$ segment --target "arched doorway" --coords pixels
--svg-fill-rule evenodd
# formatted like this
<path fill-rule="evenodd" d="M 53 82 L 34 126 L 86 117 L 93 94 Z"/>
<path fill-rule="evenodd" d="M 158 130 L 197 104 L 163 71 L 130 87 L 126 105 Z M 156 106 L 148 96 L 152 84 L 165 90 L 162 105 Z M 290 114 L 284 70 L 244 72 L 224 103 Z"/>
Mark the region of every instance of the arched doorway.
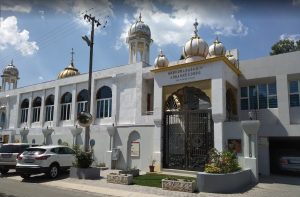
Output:
<path fill-rule="evenodd" d="M 171 94 L 167 99 L 164 106 L 164 116 L 163 139 L 163 167 L 166 168 L 202 171 L 205 164 L 208 158 L 207 153 L 213 146 L 213 127 L 211 113 L 211 107 L 210 98 L 203 92 L 200 89 L 192 87 L 184 87 Z"/>

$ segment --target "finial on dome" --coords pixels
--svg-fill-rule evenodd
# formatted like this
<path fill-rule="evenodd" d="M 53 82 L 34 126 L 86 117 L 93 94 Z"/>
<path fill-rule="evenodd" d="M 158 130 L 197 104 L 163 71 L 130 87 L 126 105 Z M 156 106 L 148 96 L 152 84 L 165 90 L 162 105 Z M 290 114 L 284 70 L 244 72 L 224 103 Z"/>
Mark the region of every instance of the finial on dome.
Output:
<path fill-rule="evenodd" d="M 215 43 L 220 43 L 218 36 L 216 36 L 216 38 L 214 42 Z"/>
<path fill-rule="evenodd" d="M 11 65 L 13 65 L 13 58 L 11 61 Z"/>
<path fill-rule="evenodd" d="M 142 18 L 141 13 L 140 11 L 139 18 L 140 23 L 142 20 L 141 21 Z"/>
<path fill-rule="evenodd" d="M 161 48 L 160 51 L 160 56 L 163 56 L 163 52 Z"/>
<path fill-rule="evenodd" d="M 73 65 L 74 59 L 74 55 L 75 53 L 72 47 L 71 54 L 71 65 Z"/>
<path fill-rule="evenodd" d="M 198 37 L 198 33 L 197 35 L 198 31 L 198 28 L 197 30 L 198 23 L 196 18 L 194 23 L 195 24 L 193 24 L 195 29 L 194 30 L 194 37 Z"/>

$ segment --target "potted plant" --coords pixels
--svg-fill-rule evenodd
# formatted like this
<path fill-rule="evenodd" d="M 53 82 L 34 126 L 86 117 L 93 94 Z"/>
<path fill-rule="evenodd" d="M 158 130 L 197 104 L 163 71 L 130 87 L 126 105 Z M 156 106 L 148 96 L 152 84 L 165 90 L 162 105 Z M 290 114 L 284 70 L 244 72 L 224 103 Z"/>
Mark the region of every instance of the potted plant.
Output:
<path fill-rule="evenodd" d="M 151 161 L 151 165 L 149 165 L 149 170 L 150 172 L 154 172 L 154 167 L 155 169 L 154 163 L 155 165 L 156 160 L 152 159 Z"/>
<path fill-rule="evenodd" d="M 77 145 L 72 148 L 75 150 L 75 160 L 73 164 L 73 167 L 71 167 L 70 172 L 70 176 L 71 178 L 88 179 L 99 179 L 100 177 L 100 168 L 92 167 L 91 167 L 93 160 L 92 155 L 94 154 L 91 152 L 85 152 L 81 150 L 79 146 L 78 147 Z"/>
<path fill-rule="evenodd" d="M 198 190 L 201 192 L 224 193 L 233 193 L 238 191 L 251 183 L 252 174 L 250 169 L 242 170 L 238 163 L 238 160 L 235 153 L 228 151 L 220 152 L 215 149 L 209 150 L 209 160 L 205 167 L 204 172 L 197 172 L 197 180 Z"/>

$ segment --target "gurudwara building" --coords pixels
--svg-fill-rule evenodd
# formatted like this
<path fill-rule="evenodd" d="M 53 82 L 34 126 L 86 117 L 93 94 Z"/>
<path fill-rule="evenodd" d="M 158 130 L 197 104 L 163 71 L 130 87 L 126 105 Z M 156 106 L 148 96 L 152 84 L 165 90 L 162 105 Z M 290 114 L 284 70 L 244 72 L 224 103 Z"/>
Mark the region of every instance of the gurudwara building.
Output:
<path fill-rule="evenodd" d="M 193 171 L 201 171 L 206 161 L 208 152 L 213 147 L 221 151 L 229 149 L 235 151 L 243 168 L 251 168 L 254 174 L 270 174 L 277 162 L 278 148 L 293 149 L 300 141 L 300 60 L 300 52 L 295 52 L 245 61 L 239 61 L 237 49 L 227 50 L 218 38 L 209 46 L 198 34 L 196 21 L 193 37 L 188 38 L 183 50 L 184 59 L 169 63 L 167 53 L 160 51 L 153 65 L 149 61 L 149 53 L 152 41 L 150 28 L 140 18 L 129 29 L 127 41 L 129 48 L 129 63 L 123 66 L 92 72 L 91 106 L 93 119 L 91 127 L 91 145 L 96 163 L 104 163 L 109 167 L 122 169 L 135 167 L 148 172 L 148 167 L 155 159 L 155 171 L 175 169 Z M 60 144 L 65 143 L 83 145 L 84 139 L 84 129 L 79 126 L 77 120 L 77 113 L 86 110 L 88 99 L 88 74 L 80 74 L 76 68 L 72 58 L 71 64 L 58 74 L 57 80 L 18 88 L 19 71 L 13 62 L 4 68 L 2 75 L 2 88 L 0 94 L 0 139 L 1 143 L 16 142 L 24 142 L 40 144 Z"/>

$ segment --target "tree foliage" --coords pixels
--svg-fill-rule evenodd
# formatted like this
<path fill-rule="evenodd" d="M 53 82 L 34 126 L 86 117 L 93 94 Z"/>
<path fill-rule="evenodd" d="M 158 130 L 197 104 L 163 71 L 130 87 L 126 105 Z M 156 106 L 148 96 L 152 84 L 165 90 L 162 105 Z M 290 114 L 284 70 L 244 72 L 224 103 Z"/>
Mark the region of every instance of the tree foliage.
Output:
<path fill-rule="evenodd" d="M 270 55 L 275 55 L 285 53 L 296 51 L 300 50 L 300 40 L 296 41 L 296 42 L 292 40 L 286 39 L 282 40 L 281 40 L 276 43 L 271 47 L 272 51 L 271 50 Z"/>

